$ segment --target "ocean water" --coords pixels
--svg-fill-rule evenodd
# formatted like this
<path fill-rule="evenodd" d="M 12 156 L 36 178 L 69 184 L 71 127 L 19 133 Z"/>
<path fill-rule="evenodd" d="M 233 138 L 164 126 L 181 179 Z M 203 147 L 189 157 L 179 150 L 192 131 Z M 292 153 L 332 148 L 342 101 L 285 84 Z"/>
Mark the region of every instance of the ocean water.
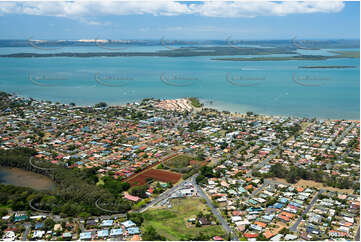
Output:
<path fill-rule="evenodd" d="M 0 58 L 0 90 L 23 96 L 66 103 L 74 102 L 79 105 L 89 105 L 104 101 L 110 104 L 123 104 L 128 102 L 139 101 L 146 97 L 163 98 L 198 97 L 208 105 L 234 112 L 243 112 L 252 111 L 256 113 L 274 115 L 324 118 L 337 119 L 360 119 L 360 59 L 333 59 L 322 61 L 222 61 L 211 60 L 212 57 L 109 57 L 81 58 L 57 57 L 55 58 Z M 47 53 L 51 52 L 28 47 L 19 48 L 0 48 L 0 54 L 27 52 Z M 86 52 L 107 50 L 96 47 L 69 47 L 52 51 L 57 52 L 79 51 Z M 300 69 L 299 66 L 313 66 L 311 65 L 323 66 L 327 65 L 338 66 L 356 66 L 356 68 L 334 69 Z M 133 47 L 123 51 L 147 51 L 166 50 L 165 46 Z M 307 54 L 328 54 L 327 50 L 313 51 L 307 50 Z"/>

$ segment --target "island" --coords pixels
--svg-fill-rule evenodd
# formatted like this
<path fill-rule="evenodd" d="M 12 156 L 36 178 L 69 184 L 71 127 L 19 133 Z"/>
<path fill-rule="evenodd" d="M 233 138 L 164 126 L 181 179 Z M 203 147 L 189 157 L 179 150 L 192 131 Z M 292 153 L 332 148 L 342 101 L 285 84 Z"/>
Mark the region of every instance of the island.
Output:
<path fill-rule="evenodd" d="M 356 66 L 300 66 L 297 68 L 308 69 L 336 69 L 351 68 L 356 68 Z"/>
<path fill-rule="evenodd" d="M 245 57 L 237 58 L 230 57 L 222 58 L 212 58 L 212 60 L 223 61 L 279 61 L 300 60 L 325 60 L 329 59 L 346 58 L 360 58 L 360 53 L 356 51 L 333 51 L 331 52 L 337 54 L 332 56 L 314 55 L 299 55 L 283 57 L 261 57 L 243 58 Z"/>

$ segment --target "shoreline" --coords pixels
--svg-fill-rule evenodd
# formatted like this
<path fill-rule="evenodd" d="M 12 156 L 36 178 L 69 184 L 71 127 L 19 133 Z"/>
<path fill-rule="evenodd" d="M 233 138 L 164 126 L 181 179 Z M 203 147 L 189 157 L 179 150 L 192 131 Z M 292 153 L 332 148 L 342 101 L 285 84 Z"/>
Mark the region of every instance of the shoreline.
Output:
<path fill-rule="evenodd" d="M 312 119 L 314 118 L 318 120 L 341 120 L 356 121 L 360 121 L 360 117 L 357 119 L 336 118 L 324 117 L 316 117 L 318 116 L 311 117 L 294 115 L 280 114 L 268 114 L 261 111 L 262 110 L 257 111 L 257 107 L 247 106 L 249 105 L 235 104 L 229 103 L 221 101 L 217 101 L 199 98 L 198 98 L 201 104 L 203 104 L 203 108 L 207 108 L 214 109 L 220 112 L 227 111 L 233 116 L 246 116 L 246 112 L 252 112 L 256 115 L 267 118 L 277 117 L 288 118 L 290 117 L 295 118 L 305 118 Z M 137 99 L 128 101 L 129 102 L 106 102 L 109 107 L 120 107 L 125 106 L 129 104 L 140 103 L 144 99 L 146 99 L 150 97 L 145 97 Z M 60 101 L 50 100 L 45 100 L 27 96 L 16 94 L 8 93 L 13 96 L 21 98 L 28 99 L 32 98 L 34 100 L 44 102 L 50 101 L 54 103 L 59 103 L 65 105 L 69 105 L 69 103 L 65 103 Z M 153 98 L 156 100 L 164 101 L 168 101 L 180 99 L 187 99 L 191 97 L 181 97 L 179 98 L 171 98 L 173 99 L 165 98 Z M 99 102 L 89 104 L 79 104 L 75 103 L 75 107 L 92 107 Z M 200 108 L 192 106 L 196 110 Z M 234 110 L 237 109 L 237 111 Z"/>
<path fill-rule="evenodd" d="M 248 106 L 252 109 L 244 109 L 244 108 L 239 111 L 234 111 L 234 109 L 233 108 L 237 108 L 238 110 L 238 104 L 232 104 L 224 102 L 217 101 L 213 101 L 212 100 L 213 104 L 208 104 L 210 100 L 200 99 L 201 103 L 205 104 L 204 105 L 204 108 L 211 108 L 221 112 L 224 111 L 228 111 L 232 115 L 237 116 L 242 115 L 240 116 L 245 116 L 248 111 L 252 112 L 257 115 L 262 117 L 269 118 L 276 117 L 287 118 L 291 117 L 294 118 L 306 118 L 310 119 L 315 118 L 318 120 L 342 120 L 342 119 L 338 118 L 320 117 L 303 117 L 295 115 L 277 114 L 271 114 L 260 112 L 254 111 L 255 107 Z M 360 119 L 344 119 L 343 120 L 352 121 L 360 121 Z M 248 105 L 244 105 L 245 108 Z"/>

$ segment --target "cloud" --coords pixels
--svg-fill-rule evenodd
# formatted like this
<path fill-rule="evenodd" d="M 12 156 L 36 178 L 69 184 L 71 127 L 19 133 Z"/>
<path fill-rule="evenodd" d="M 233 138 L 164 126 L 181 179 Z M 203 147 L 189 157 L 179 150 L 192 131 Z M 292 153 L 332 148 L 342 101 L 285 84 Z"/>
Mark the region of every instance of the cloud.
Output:
<path fill-rule="evenodd" d="M 243 17 L 272 16 L 283 16 L 291 14 L 331 13 L 338 12 L 344 8 L 344 3 L 339 1 L 329 2 L 330 1 L 307 2 L 261 2 L 257 1 L 253 2 L 235 1 L 218 1 L 195 3 L 188 3 L 172 1 L 126 1 L 128 2 L 108 1 L 86 1 L 64 2 L 0 2 L 0 15 L 13 14 L 18 14 L 48 16 L 63 17 L 81 20 L 81 21 L 95 24 L 95 21 L 86 21 L 85 19 L 89 17 L 95 17 L 105 15 L 139 15 L 148 14 L 156 16 L 167 16 L 188 15 L 192 14 L 196 15 L 212 17 L 228 17 L 226 18 Z"/>
<path fill-rule="evenodd" d="M 218 1 L 216 2 L 206 2 L 201 5 L 192 5 L 189 7 L 193 9 L 193 12 L 197 13 L 202 16 L 217 17 L 245 17 L 268 16 L 283 16 L 291 14 L 325 13 L 340 12 L 344 7 L 344 3 L 339 1 L 340 2 L 330 2 L 326 1 L 318 2 L 261 2 L 257 1 L 253 2 L 230 2 Z"/>

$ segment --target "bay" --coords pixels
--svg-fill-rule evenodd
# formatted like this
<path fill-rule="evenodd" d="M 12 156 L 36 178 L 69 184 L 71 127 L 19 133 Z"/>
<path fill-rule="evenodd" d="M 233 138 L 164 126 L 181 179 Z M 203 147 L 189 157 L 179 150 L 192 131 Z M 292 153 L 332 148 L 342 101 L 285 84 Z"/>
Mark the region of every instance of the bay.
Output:
<path fill-rule="evenodd" d="M 0 58 L 0 90 L 10 92 L 22 96 L 65 103 L 74 102 L 79 105 L 91 105 L 103 101 L 113 105 L 139 101 L 146 97 L 165 98 L 198 97 L 209 106 L 235 112 L 243 112 L 252 111 L 260 114 L 338 119 L 360 119 L 360 60 L 347 58 L 311 61 L 217 61 L 207 57 L 100 57 L 92 58 L 63 57 L 47 58 Z M 300 69 L 299 66 L 329 66 L 356 66 L 356 68 L 324 69 Z M 163 46 L 151 46 L 147 47 L 133 47 L 125 51 L 153 51 L 167 49 Z M 34 48 L 21 47 L 21 51 L 16 48 L 0 48 L 0 53 L 33 52 Z M 94 51 L 95 47 L 67 47 L 72 51 Z M 327 54 L 329 50 L 319 50 L 315 51 L 307 50 L 307 54 Z M 251 57 L 249 56 L 232 56 L 236 57 Z"/>

